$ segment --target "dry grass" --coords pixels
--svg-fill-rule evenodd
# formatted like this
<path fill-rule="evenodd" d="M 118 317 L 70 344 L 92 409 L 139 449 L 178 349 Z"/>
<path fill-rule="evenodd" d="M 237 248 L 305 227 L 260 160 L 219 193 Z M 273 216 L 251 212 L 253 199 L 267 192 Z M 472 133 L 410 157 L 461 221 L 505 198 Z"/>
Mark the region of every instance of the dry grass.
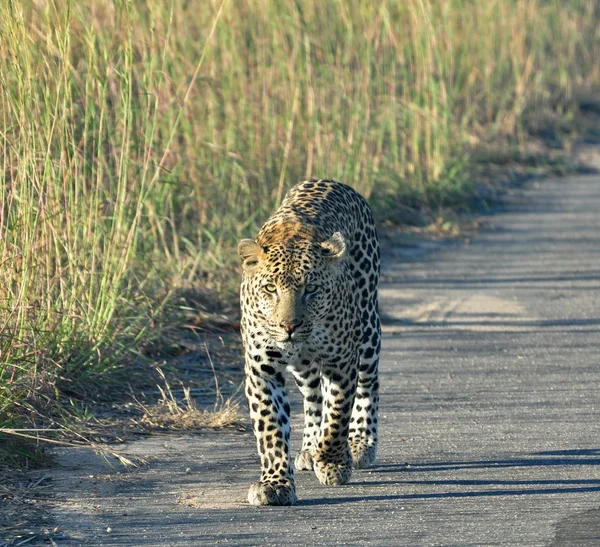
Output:
<path fill-rule="evenodd" d="M 164 374 L 159 370 L 164 382 L 164 387 L 158 386 L 161 396 L 157 404 L 150 406 L 139 403 L 143 413 L 141 422 L 144 426 L 155 429 L 185 430 L 206 428 L 219 429 L 243 424 L 244 419 L 240 412 L 239 404 L 232 399 L 224 400 L 220 395 L 218 384 L 216 394 L 217 401 L 212 409 L 199 409 L 196 402 L 191 396 L 189 388 L 182 387 L 182 397 L 177 397 Z"/>
<path fill-rule="evenodd" d="M 24 474 L 11 469 L 0 468 L 0 547 L 5 547 L 31 544 L 36 541 L 47 542 L 56 545 L 51 538 L 59 539 L 60 535 L 59 530 L 52 527 L 47 517 L 37 504 L 53 499 L 52 486 L 47 475 L 41 474 Z"/>

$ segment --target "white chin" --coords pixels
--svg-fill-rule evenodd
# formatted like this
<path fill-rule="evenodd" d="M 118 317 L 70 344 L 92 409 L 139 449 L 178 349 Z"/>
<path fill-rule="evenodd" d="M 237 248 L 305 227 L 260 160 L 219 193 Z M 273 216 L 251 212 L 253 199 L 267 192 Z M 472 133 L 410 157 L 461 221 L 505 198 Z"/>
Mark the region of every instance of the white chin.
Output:
<path fill-rule="evenodd" d="M 285 350 L 290 350 L 297 346 L 299 343 L 293 340 L 287 340 L 285 341 L 276 341 L 276 344 L 278 348 Z"/>

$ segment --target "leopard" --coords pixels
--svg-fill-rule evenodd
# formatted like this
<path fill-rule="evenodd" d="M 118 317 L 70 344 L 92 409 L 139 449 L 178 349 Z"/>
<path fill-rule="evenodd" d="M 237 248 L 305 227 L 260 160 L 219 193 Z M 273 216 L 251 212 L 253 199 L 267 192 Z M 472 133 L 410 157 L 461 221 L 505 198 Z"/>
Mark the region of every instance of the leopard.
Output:
<path fill-rule="evenodd" d="M 250 485 L 247 499 L 251 505 L 291 506 L 297 502 L 294 471 L 313 471 L 321 485 L 344 485 L 350 480 L 353 468 L 360 469 L 373 463 L 377 456 L 379 391 L 378 367 L 381 345 L 381 325 L 378 307 L 378 288 L 380 273 L 380 248 L 372 212 L 366 200 L 350 186 L 335 180 L 313 178 L 295 185 L 285 196 L 280 206 L 260 229 L 255 239 L 241 239 L 238 244 L 242 273 L 240 292 L 240 328 L 244 352 L 245 389 L 261 467 L 260 480 Z M 290 409 L 284 374 L 291 373 L 303 397 L 304 425 L 301 448 L 293 461 L 290 451 Z"/>

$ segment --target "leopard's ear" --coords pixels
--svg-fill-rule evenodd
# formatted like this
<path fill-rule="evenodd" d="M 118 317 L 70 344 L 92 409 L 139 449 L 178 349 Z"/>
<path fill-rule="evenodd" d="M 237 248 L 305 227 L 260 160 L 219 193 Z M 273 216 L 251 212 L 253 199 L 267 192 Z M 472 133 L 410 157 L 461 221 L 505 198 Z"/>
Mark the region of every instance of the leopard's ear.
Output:
<path fill-rule="evenodd" d="M 252 239 L 242 239 L 238 245 L 238 253 L 242 260 L 242 267 L 245 272 L 252 272 L 258 265 L 263 256 L 264 252 L 262 248 Z"/>
<path fill-rule="evenodd" d="M 323 254 L 328 257 L 336 261 L 342 259 L 346 254 L 346 244 L 345 240 L 343 236 L 340 232 L 335 232 L 330 238 L 320 244 Z"/>

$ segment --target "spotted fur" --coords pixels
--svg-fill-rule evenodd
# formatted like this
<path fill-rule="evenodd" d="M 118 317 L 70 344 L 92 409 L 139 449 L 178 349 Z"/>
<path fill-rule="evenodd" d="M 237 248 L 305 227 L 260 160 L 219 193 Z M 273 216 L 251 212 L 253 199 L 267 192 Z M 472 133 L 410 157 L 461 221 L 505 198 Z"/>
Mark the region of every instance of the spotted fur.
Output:
<path fill-rule="evenodd" d="M 245 355 L 245 386 L 262 468 L 260 481 L 250 487 L 248 498 L 253 505 L 293 505 L 296 501 L 293 467 L 289 451 L 290 413 L 283 374 L 285 368 L 291 371 L 304 397 L 304 429 L 302 447 L 295 459 L 295 470 L 313 470 L 322 484 L 343 485 L 350 479 L 352 467 L 361 468 L 373 462 L 376 456 L 379 389 L 377 373 L 381 333 L 377 301 L 380 255 L 372 214 L 366 201 L 350 187 L 335 180 L 312 180 L 298 184 L 288 193 L 280 207 L 260 230 L 256 240 L 242 240 L 238 247 L 243 269 L 241 288 L 242 332 Z"/>

